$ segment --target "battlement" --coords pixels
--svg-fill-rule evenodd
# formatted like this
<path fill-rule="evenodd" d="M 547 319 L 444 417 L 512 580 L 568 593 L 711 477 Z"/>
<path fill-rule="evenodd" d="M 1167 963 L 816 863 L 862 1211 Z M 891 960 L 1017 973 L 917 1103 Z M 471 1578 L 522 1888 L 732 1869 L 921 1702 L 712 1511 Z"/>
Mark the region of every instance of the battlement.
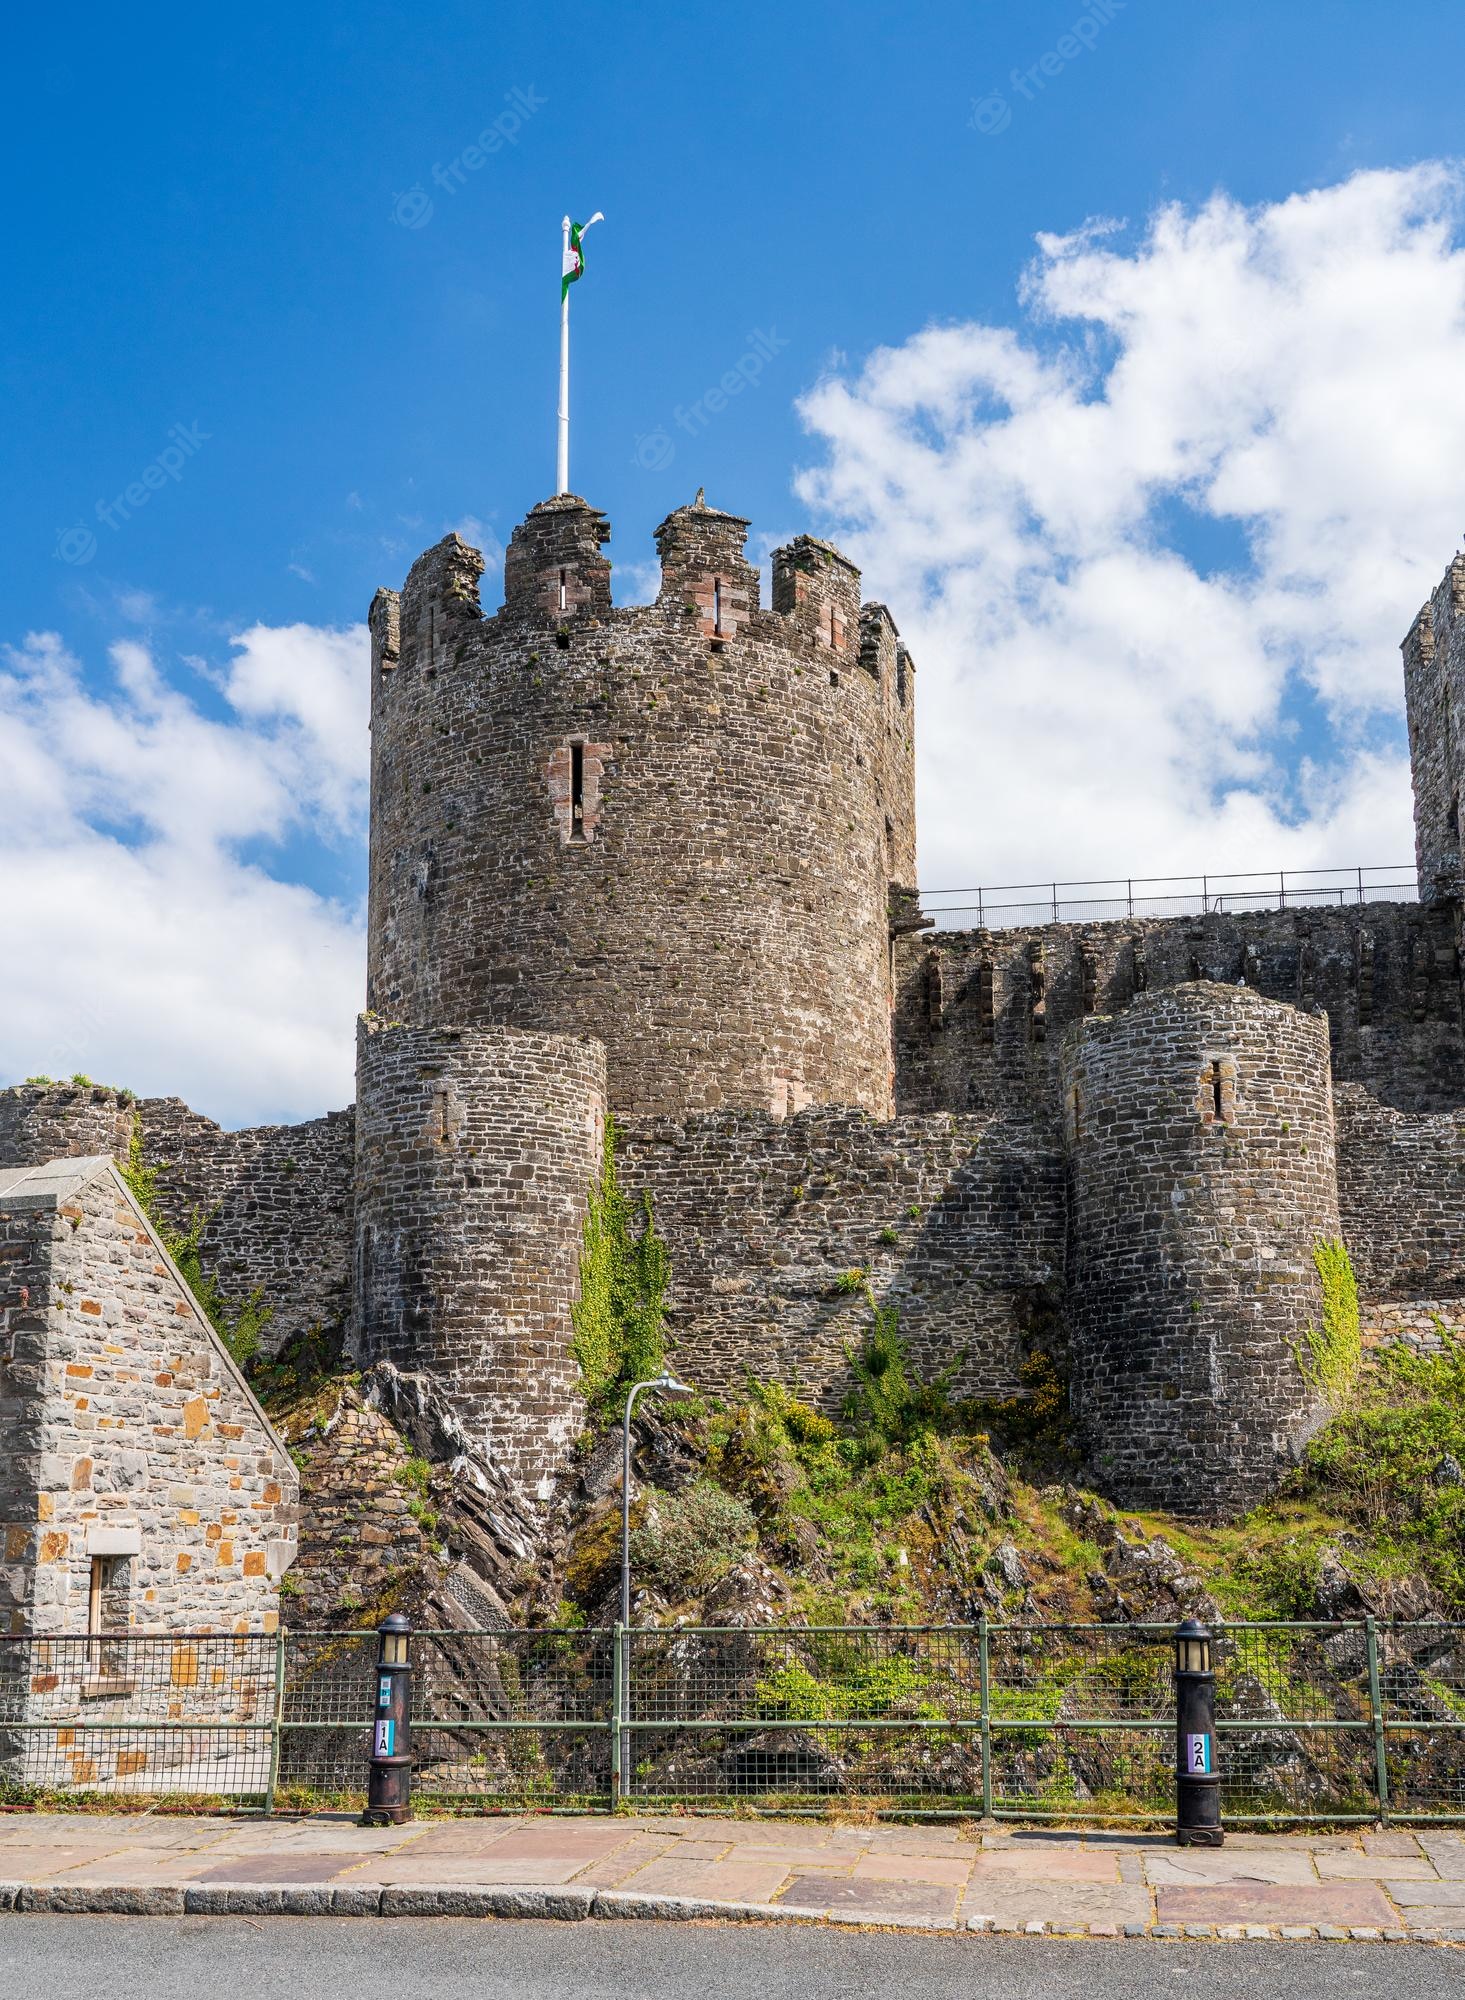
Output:
<path fill-rule="evenodd" d="M 610 562 L 599 552 L 612 533 L 605 515 L 577 495 L 560 495 L 537 504 L 512 534 L 504 563 L 505 610 L 517 616 L 532 615 L 556 624 L 608 612 L 611 607 Z"/>
<path fill-rule="evenodd" d="M 655 531 L 662 572 L 657 604 L 677 611 L 695 607 L 702 635 L 713 640 L 729 640 L 760 611 L 760 581 L 757 569 L 747 561 L 744 551 L 750 521 L 707 506 L 700 490 L 694 502 L 669 514 Z"/>
<path fill-rule="evenodd" d="M 801 535 L 773 553 L 773 609 L 787 617 L 798 628 L 836 653 L 858 656 L 861 618 L 859 569 L 830 544 L 809 535 Z"/>
<path fill-rule="evenodd" d="M 396 611 L 395 632 L 389 593 L 379 592 L 373 602 L 373 654 L 376 659 L 380 632 L 380 668 L 386 670 L 392 644 L 395 639 L 398 666 L 434 673 L 448 661 L 465 628 L 483 620 L 478 584 L 485 565 L 482 555 L 453 532 L 420 556 L 409 571 Z"/>

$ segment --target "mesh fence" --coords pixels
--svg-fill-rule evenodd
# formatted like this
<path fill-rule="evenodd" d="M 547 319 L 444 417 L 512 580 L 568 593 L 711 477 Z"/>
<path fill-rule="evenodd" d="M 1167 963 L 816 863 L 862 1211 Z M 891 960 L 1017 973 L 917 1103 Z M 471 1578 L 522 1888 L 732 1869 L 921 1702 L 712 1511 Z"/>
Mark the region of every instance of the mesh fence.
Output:
<path fill-rule="evenodd" d="M 275 1742 L 276 1640 L 266 1635 L 177 1635 L 154 1637 L 0 1637 L 0 1794 L 31 1796 L 77 1791 L 140 1795 L 170 1794 L 202 1799 L 268 1796 Z"/>
<path fill-rule="evenodd" d="M 1174 1809 L 1173 1628 L 1161 1625 L 1032 1625 L 1022 1626 L 417 1632 L 412 1638 L 414 1788 L 419 1801 L 448 1810 L 672 1804 L 796 1812 L 847 1800 L 865 1809 L 1081 1820 L 1166 1819 Z M 89 1792 L 293 1805 L 364 1803 L 376 1682 L 377 1633 L 0 1639 L 0 1797 Z M 1465 1819 L 1465 1625 L 1370 1625 L 1230 1625 L 1213 1639 L 1222 1812 L 1230 1820 Z"/>

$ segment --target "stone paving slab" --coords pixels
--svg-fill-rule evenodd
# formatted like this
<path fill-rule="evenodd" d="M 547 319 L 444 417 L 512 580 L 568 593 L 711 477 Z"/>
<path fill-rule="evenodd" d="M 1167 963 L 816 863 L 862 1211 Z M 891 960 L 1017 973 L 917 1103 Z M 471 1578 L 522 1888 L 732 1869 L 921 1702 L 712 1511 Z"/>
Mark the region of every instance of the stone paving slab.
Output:
<path fill-rule="evenodd" d="M 868 1924 L 910 1929 L 1137 1938 L 1291 1935 L 1377 1943 L 1405 1937 L 1465 1943 L 1465 1840 L 1449 1829 L 1365 1829 L 1345 1834 L 1229 1835 L 1223 1850 L 1181 1849 L 1157 1834 L 959 1825 L 921 1827 L 659 1815 L 611 1817 L 493 1815 L 366 1829 L 342 1814 L 265 1821 L 147 1814 L 0 1815 L 0 1911 L 29 1909 L 308 1915 L 663 1916 Z"/>
<path fill-rule="evenodd" d="M 1312 1884 L 1252 1884 L 1234 1882 L 1205 1887 L 1162 1888 L 1157 1891 L 1157 1915 L 1160 1922 L 1259 1922 L 1282 1925 L 1297 1924 L 1385 1925 L 1394 1921 L 1394 1913 L 1381 1889 L 1371 1883 Z"/>

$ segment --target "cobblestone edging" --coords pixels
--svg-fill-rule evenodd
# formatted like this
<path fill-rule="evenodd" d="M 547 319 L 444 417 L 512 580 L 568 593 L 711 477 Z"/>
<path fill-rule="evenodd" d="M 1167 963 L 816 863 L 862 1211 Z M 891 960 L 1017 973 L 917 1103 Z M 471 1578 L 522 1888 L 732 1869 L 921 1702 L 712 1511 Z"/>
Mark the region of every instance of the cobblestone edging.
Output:
<path fill-rule="evenodd" d="M 1025 1922 L 981 1916 L 947 1919 L 874 1912 L 827 1910 L 565 1886 L 518 1885 L 358 1886 L 302 1885 L 128 1885 L 0 1883 L 0 1912 L 58 1915 L 225 1916 L 442 1917 L 573 1921 L 630 1919 L 819 1924 L 889 1930 L 1112 1940 L 1294 1941 L 1465 1944 L 1465 1927 L 1414 1929 L 1375 1926 L 1172 1923 L 1078 1923 L 1066 1927 L 1044 1919 Z"/>

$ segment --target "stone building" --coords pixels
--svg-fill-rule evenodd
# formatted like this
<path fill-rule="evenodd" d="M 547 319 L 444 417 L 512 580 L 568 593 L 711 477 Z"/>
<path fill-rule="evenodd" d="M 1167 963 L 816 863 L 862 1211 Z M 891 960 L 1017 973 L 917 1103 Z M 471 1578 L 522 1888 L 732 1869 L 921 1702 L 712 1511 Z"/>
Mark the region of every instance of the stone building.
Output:
<path fill-rule="evenodd" d="M 367 997 L 355 1109 L 294 1127 L 224 1133 L 173 1099 L 123 1103 L 114 1092 L 34 1086 L 0 1094 L 0 1163 L 126 1150 L 136 1124 L 170 1224 L 205 1215 L 204 1252 L 229 1293 L 264 1292 L 275 1337 L 343 1327 L 357 1355 L 436 1379 L 475 1445 L 530 1497 L 551 1492 L 582 1416 L 572 1344 L 581 1232 L 605 1116 L 615 1115 L 623 1185 L 650 1195 L 671 1255 L 670 1348 L 679 1371 L 709 1390 L 738 1390 L 750 1368 L 834 1405 L 868 1309 L 843 1279 L 854 1269 L 899 1310 L 914 1364 L 928 1373 L 957 1361 L 965 1393 L 1011 1395 L 1035 1347 L 1061 1357 L 1096 1474 L 1117 1495 L 1194 1513 L 1233 1510 L 1268 1492 L 1325 1411 L 1300 1357 L 1322 1311 L 1318 1246 L 1347 1241 L 1370 1325 L 1465 1318 L 1465 1050 L 1459 951 L 1465 560 L 1454 564 L 1404 644 L 1422 900 L 938 932 L 921 915 L 915 884 L 914 666 L 888 609 L 862 600 L 859 572 L 830 545 L 803 535 L 773 554 L 771 604 L 745 551 L 748 524 L 697 497 L 657 530 L 662 582 L 651 605 L 614 605 L 604 515 L 573 495 L 536 505 L 509 541 L 501 608 L 484 613 L 479 554 L 451 535 L 373 602 Z"/>
<path fill-rule="evenodd" d="M 0 1633 L 97 1638 L 114 1634 L 269 1632 L 278 1625 L 279 1582 L 295 1552 L 298 1475 L 287 1452 L 108 1156 L 82 1156 L 0 1170 L 0 1530 Z"/>

